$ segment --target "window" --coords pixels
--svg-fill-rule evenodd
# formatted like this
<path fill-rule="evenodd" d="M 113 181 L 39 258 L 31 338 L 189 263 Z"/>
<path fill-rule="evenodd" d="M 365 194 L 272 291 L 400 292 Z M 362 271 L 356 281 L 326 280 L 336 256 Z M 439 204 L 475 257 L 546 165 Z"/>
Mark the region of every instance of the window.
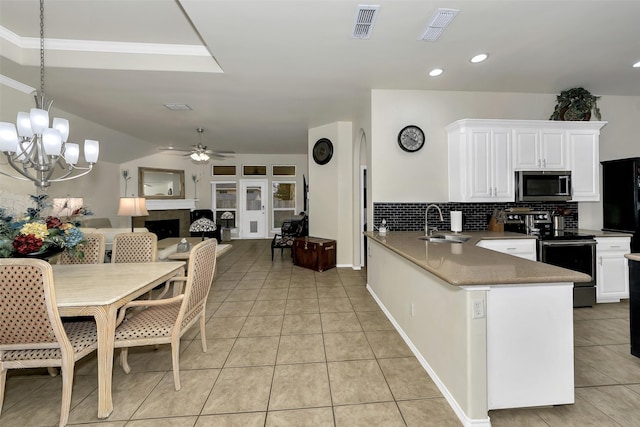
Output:
<path fill-rule="evenodd" d="M 275 176 L 295 176 L 296 174 L 296 168 L 295 166 L 281 165 L 273 165 L 272 168 L 272 175 Z"/>
<path fill-rule="evenodd" d="M 266 166 L 255 166 L 251 165 L 249 166 L 243 166 L 243 175 L 246 176 L 266 176 Z"/>
<path fill-rule="evenodd" d="M 296 215 L 295 189 L 296 185 L 295 182 L 286 182 L 272 181 L 272 189 L 273 229 L 278 229 L 282 227 L 282 222 Z"/>
<path fill-rule="evenodd" d="M 229 166 L 219 166 L 213 165 L 212 168 L 212 175 L 215 176 L 235 176 L 236 174 L 236 167 L 235 165 Z"/>
<path fill-rule="evenodd" d="M 213 201 L 214 205 L 213 209 L 215 214 L 216 224 L 231 228 L 235 227 L 237 219 L 237 186 L 236 182 L 213 182 L 214 190 L 214 199 Z M 222 219 L 222 217 L 225 212 L 229 212 L 233 215 L 233 219 Z"/>

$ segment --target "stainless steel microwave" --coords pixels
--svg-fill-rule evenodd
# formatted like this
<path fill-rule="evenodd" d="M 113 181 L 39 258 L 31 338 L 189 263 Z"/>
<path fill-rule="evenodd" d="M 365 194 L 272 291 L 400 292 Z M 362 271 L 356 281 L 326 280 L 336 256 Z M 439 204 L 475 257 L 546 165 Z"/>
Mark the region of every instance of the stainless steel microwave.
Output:
<path fill-rule="evenodd" d="M 516 171 L 516 201 L 526 202 L 529 201 L 571 201 L 571 171 Z"/>

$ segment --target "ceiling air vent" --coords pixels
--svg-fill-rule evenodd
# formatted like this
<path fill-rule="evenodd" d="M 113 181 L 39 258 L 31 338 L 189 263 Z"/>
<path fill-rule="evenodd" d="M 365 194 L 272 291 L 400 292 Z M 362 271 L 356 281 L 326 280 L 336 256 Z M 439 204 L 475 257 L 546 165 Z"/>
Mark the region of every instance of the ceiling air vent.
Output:
<path fill-rule="evenodd" d="M 419 39 L 429 41 L 436 41 L 441 35 L 460 10 L 452 9 L 439 8 L 434 15 L 422 34 Z"/>
<path fill-rule="evenodd" d="M 170 110 L 174 111 L 178 111 L 193 110 L 190 106 L 186 104 L 171 103 L 169 104 L 164 104 L 165 107 Z"/>
<path fill-rule="evenodd" d="M 369 39 L 379 10 L 379 5 L 358 5 L 356 11 L 354 26 L 352 36 L 352 38 L 361 39 Z"/>

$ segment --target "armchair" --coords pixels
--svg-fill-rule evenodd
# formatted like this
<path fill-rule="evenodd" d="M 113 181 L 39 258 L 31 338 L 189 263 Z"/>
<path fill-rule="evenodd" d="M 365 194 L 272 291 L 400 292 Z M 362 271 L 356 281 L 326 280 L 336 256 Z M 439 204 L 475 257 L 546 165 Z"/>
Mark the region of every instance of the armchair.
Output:
<path fill-rule="evenodd" d="M 298 216 L 282 222 L 281 233 L 274 235 L 271 245 L 271 256 L 273 262 L 274 256 L 274 250 L 280 248 L 282 256 L 284 249 L 292 249 L 295 238 L 308 235 L 308 217 L 304 213 Z"/>

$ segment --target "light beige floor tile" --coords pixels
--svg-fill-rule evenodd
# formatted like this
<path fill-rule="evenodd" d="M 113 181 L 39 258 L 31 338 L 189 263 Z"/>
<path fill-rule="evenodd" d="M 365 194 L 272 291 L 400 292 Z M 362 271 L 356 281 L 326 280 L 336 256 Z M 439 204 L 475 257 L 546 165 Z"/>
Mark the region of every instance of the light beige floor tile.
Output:
<path fill-rule="evenodd" d="M 335 287 L 318 287 L 318 298 L 348 298 L 343 286 L 337 286 Z"/>
<path fill-rule="evenodd" d="M 159 418 L 154 418 L 130 421 L 126 423 L 126 427 L 193 427 L 199 417 L 193 416 L 187 416 L 185 417 Z M 101 423 L 99 425 L 95 423 L 95 427 L 107 427 L 109 423 L 105 424 Z"/>
<path fill-rule="evenodd" d="M 341 312 L 352 312 L 354 311 L 349 298 L 320 298 L 319 301 L 320 313 Z"/>
<path fill-rule="evenodd" d="M 285 311 L 285 314 L 292 314 L 315 313 L 319 313 L 318 299 L 309 299 L 288 299 Z"/>
<path fill-rule="evenodd" d="M 371 426 L 400 427 L 406 426 L 395 402 L 385 402 L 383 403 L 375 403 L 334 407 L 336 427 L 369 427 Z"/>
<path fill-rule="evenodd" d="M 371 296 L 366 297 L 350 297 L 354 310 L 358 312 L 363 311 L 377 311 L 381 309 Z"/>
<path fill-rule="evenodd" d="M 169 417 L 193 415 L 199 414 L 214 383 L 220 372 L 218 369 L 209 369 L 207 370 L 188 370 L 180 372 L 181 384 L 181 390 L 177 393 L 174 387 L 173 376 L 171 372 L 167 372 L 162 380 L 158 385 L 151 393 L 134 414 L 132 418 L 136 419 L 156 417 Z"/>
<path fill-rule="evenodd" d="M 640 359 L 630 355 L 621 355 L 609 349 L 605 346 L 590 346 L 588 347 L 577 347 L 575 350 L 575 359 L 588 365 L 596 369 L 607 376 L 622 384 L 633 383 L 640 383 Z"/>
<path fill-rule="evenodd" d="M 265 424 L 266 412 L 255 412 L 253 413 L 244 413 L 215 415 L 208 415 L 199 417 L 194 427 L 263 427 Z"/>
<path fill-rule="evenodd" d="M 363 360 L 361 361 L 331 362 L 327 364 L 329 372 L 331 391 L 334 405 L 343 405 L 376 402 L 387 401 L 393 400 L 392 395 L 376 360 Z"/>
<path fill-rule="evenodd" d="M 221 290 L 231 290 L 235 288 L 238 283 L 238 280 L 222 280 L 218 278 L 214 280 L 212 287 L 212 291 Z"/>
<path fill-rule="evenodd" d="M 246 317 L 212 317 L 206 324 L 206 335 L 208 339 L 213 338 L 234 338 L 238 336 L 246 320 Z"/>
<path fill-rule="evenodd" d="M 462 424 L 444 398 L 433 398 L 427 399 L 401 401 L 398 402 L 398 406 L 408 427 L 458 427 Z"/>
<path fill-rule="evenodd" d="M 3 409 L 0 419 L 0 426 L 5 427 L 46 426 L 58 426 L 61 408 L 62 390 L 62 379 L 59 374 L 57 377 L 48 377 L 47 381 L 41 383 L 41 387 L 32 391 L 7 409 Z M 80 402 L 89 397 L 97 387 L 96 377 L 87 376 L 75 376 L 73 384 L 71 410 L 75 408 Z M 14 380 L 4 389 L 7 396 L 14 393 L 13 388 Z M 97 420 L 97 394 L 94 400 L 95 409 L 94 420 Z"/>
<path fill-rule="evenodd" d="M 251 338 L 238 338 L 235 343 L 224 367 L 240 367 L 255 366 L 274 365 L 275 363 L 278 345 L 279 341 L 279 337 L 255 337 Z"/>
<path fill-rule="evenodd" d="M 575 387 L 580 387 L 602 385 L 613 385 L 618 384 L 618 382 L 599 371 L 596 367 L 590 365 L 579 359 L 574 361 L 574 381 Z"/>
<path fill-rule="evenodd" d="M 489 415 L 492 427 L 549 427 L 549 425 L 541 418 L 537 415 L 534 409 L 530 408 L 524 409 L 510 409 L 489 411 Z"/>
<path fill-rule="evenodd" d="M 214 314 L 213 317 L 240 317 L 247 316 L 253 306 L 254 301 L 224 301 L 218 309 Z"/>
<path fill-rule="evenodd" d="M 599 387 L 580 388 L 576 390 L 576 396 L 586 400 L 586 401 L 621 425 L 627 427 L 634 427 L 638 426 L 640 418 L 640 395 L 626 387 L 622 386 L 603 386 Z"/>
<path fill-rule="evenodd" d="M 312 277 L 301 277 L 294 275 L 292 275 L 292 277 L 290 281 L 290 287 L 291 289 L 296 288 L 316 288 L 316 283 L 314 278 Z"/>
<path fill-rule="evenodd" d="M 395 328 L 382 311 L 362 311 L 357 313 L 358 318 L 364 331 L 384 331 L 395 330 Z"/>
<path fill-rule="evenodd" d="M 268 269 L 264 268 L 252 268 L 251 271 L 246 274 L 241 280 L 242 281 L 263 281 L 267 278 L 268 274 Z"/>
<path fill-rule="evenodd" d="M 316 287 L 293 287 L 289 289 L 288 298 L 289 300 L 294 299 L 310 299 L 308 298 L 314 299 L 318 298 L 317 291 Z"/>
<path fill-rule="evenodd" d="M 202 410 L 202 414 L 220 414 L 242 412 L 266 411 L 267 409 L 274 367 L 226 368 L 222 370 Z"/>
<path fill-rule="evenodd" d="M 363 359 L 373 359 L 375 356 L 363 332 L 345 332 L 343 333 L 328 333 L 324 334 L 324 339 L 326 355 L 328 361 L 341 361 Z"/>
<path fill-rule="evenodd" d="M 273 288 L 275 289 L 263 287 L 260 291 L 257 297 L 257 301 L 268 300 L 286 300 L 288 295 L 289 288 L 287 282 L 287 286 L 282 288 Z"/>
<path fill-rule="evenodd" d="M 235 288 L 237 290 L 243 290 L 258 289 L 258 290 L 263 286 L 264 282 L 264 280 L 248 280 L 242 279 L 237 285 Z"/>
<path fill-rule="evenodd" d="M 225 302 L 234 301 L 253 301 L 256 299 L 260 289 L 239 289 L 237 286 L 226 298 Z"/>
<path fill-rule="evenodd" d="M 339 332 L 353 332 L 362 331 L 361 327 L 355 312 L 339 312 L 335 313 L 321 313 L 322 328 L 324 333 Z"/>
<path fill-rule="evenodd" d="M 324 408 L 302 409 L 292 410 L 268 411 L 265 427 L 334 427 L 333 414 L 331 407 Z"/>
<path fill-rule="evenodd" d="M 406 357 L 404 358 L 379 359 L 378 362 L 387 381 L 395 399 L 400 400 L 416 399 L 438 397 L 443 397 L 435 384 L 415 357 Z"/>
<path fill-rule="evenodd" d="M 279 336 L 281 332 L 283 320 L 283 316 L 249 316 L 246 321 L 239 335 L 241 337 L 275 336 Z"/>
<path fill-rule="evenodd" d="M 381 358 L 413 356 L 412 352 L 400 336 L 396 331 L 380 331 L 376 332 L 365 332 L 367 338 L 377 358 Z"/>
<path fill-rule="evenodd" d="M 286 303 L 286 299 L 282 299 L 278 300 L 257 300 L 254 304 L 248 316 L 256 316 L 279 315 L 284 315 Z"/>
<path fill-rule="evenodd" d="M 180 369 L 201 369 L 222 368 L 233 346 L 235 339 L 207 339 L 207 352 L 203 352 L 200 339 L 192 341 L 180 356 Z"/>
<path fill-rule="evenodd" d="M 209 294 L 208 298 L 208 302 L 215 303 L 221 303 L 227 299 L 228 295 L 233 291 L 231 290 L 212 289 Z"/>
<path fill-rule="evenodd" d="M 308 363 L 315 362 L 325 362 L 325 354 L 322 334 L 310 334 L 308 335 L 296 335 L 282 336 L 280 339 L 276 364 Z"/>
<path fill-rule="evenodd" d="M 366 298 L 371 297 L 371 295 L 368 290 L 364 287 L 348 286 L 350 287 L 345 287 L 345 291 L 347 294 L 349 298 Z"/>
<path fill-rule="evenodd" d="M 614 427 L 619 425 L 589 402 L 577 396 L 573 405 L 561 405 L 535 409 L 535 413 L 549 425 L 553 427 Z"/>
<path fill-rule="evenodd" d="M 574 322 L 574 335 L 578 340 L 587 341 L 597 345 L 622 344 L 630 342 L 629 331 L 629 322 L 624 319 L 599 319 L 595 320 L 582 320 Z"/>
<path fill-rule="evenodd" d="M 313 363 L 309 364 L 281 365 L 276 366 L 274 375 L 269 404 L 269 410 L 293 409 L 302 408 L 310 408 L 331 405 L 331 397 L 327 372 L 327 368 L 325 363 Z"/>
<path fill-rule="evenodd" d="M 271 280 L 267 279 L 264 283 L 262 287 L 262 290 L 273 289 L 288 289 L 290 286 L 290 279 L 277 279 Z"/>
<path fill-rule="evenodd" d="M 303 334 L 313 334 L 322 332 L 320 314 L 285 314 L 282 329 L 282 335 Z"/>

